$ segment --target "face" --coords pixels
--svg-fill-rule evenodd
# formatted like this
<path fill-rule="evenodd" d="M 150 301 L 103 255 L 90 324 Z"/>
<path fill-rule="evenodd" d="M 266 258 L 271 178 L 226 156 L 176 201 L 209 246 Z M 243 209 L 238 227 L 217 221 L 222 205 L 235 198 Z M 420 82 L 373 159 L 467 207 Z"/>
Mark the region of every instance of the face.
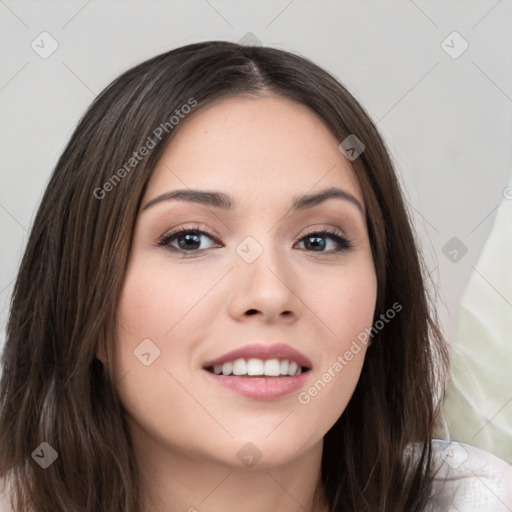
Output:
<path fill-rule="evenodd" d="M 376 301 L 377 283 L 366 224 L 363 194 L 351 164 L 338 149 L 339 142 L 312 111 L 300 104 L 276 96 L 224 98 L 194 112 L 185 120 L 153 171 L 137 220 L 126 276 L 118 308 L 118 333 L 115 345 L 116 386 L 127 415 L 134 439 L 159 448 L 159 454 L 187 454 L 237 467 L 250 463 L 248 457 L 258 459 L 259 467 L 271 467 L 292 460 L 308 450 L 321 446 L 323 436 L 343 412 L 359 378 L 367 347 L 356 338 L 371 325 Z M 296 197 L 315 195 L 331 188 L 342 190 L 341 196 L 294 203 Z M 169 198 L 169 193 L 195 190 L 223 194 L 197 197 Z"/>

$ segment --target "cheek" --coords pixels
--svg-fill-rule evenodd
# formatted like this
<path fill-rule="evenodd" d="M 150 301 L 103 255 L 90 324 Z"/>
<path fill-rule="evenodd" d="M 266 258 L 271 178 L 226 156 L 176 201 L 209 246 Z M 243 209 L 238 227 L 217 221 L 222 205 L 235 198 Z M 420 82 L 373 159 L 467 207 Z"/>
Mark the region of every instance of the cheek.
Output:
<path fill-rule="evenodd" d="M 179 301 L 175 287 L 180 285 L 173 279 L 173 286 L 168 286 L 169 279 L 163 279 L 161 270 L 157 266 L 146 264 L 134 257 L 127 270 L 118 305 L 117 320 L 117 334 L 115 342 L 115 376 L 118 383 L 118 390 L 123 397 L 126 407 L 135 411 L 141 406 L 140 414 L 158 408 L 158 403 L 153 403 L 154 399 L 158 401 L 156 390 L 162 390 L 169 387 L 169 376 L 164 370 L 169 367 L 169 352 L 166 340 L 171 337 L 173 327 L 185 313 L 187 299 Z"/>
<path fill-rule="evenodd" d="M 333 356 L 343 352 L 348 349 L 352 341 L 367 328 L 371 327 L 377 299 L 377 280 L 372 260 L 367 258 L 340 273 L 335 279 L 327 277 L 317 282 L 323 284 L 323 289 L 311 294 L 314 309 L 319 312 L 320 319 L 326 328 L 323 332 L 324 353 L 330 356 L 332 362 Z"/>
<path fill-rule="evenodd" d="M 128 268 L 118 307 L 118 322 L 129 331 L 143 337 L 165 340 L 172 336 L 173 329 L 183 322 L 187 323 L 187 315 L 204 297 L 215 281 L 213 277 L 204 273 L 185 271 L 178 266 L 166 265 L 158 258 L 153 259 L 147 258 L 145 262 L 140 258 L 133 261 Z"/>
<path fill-rule="evenodd" d="M 298 394 L 297 399 L 299 411 L 298 417 L 302 418 L 301 425 L 315 435 L 324 435 L 334 424 L 342 414 L 351 398 L 359 379 L 365 355 L 365 348 L 360 348 L 358 353 L 350 355 L 350 361 L 343 357 L 343 352 L 315 374 L 314 378 L 309 381 L 307 386 Z"/>
<path fill-rule="evenodd" d="M 187 322 L 192 316 L 187 314 L 198 300 L 197 296 L 206 293 L 206 284 L 193 276 L 178 272 L 169 273 L 158 262 L 133 258 L 128 267 L 118 305 L 118 318 L 117 335 L 114 345 L 115 372 L 116 390 L 133 426 L 138 425 L 154 439 L 163 445 L 174 439 L 184 439 L 184 433 L 188 430 L 182 424 L 193 424 L 193 415 L 197 415 L 197 405 L 179 384 L 185 380 L 183 375 L 189 373 L 190 351 L 184 331 L 192 329 Z"/>
<path fill-rule="evenodd" d="M 368 259 L 335 280 L 335 284 L 328 284 L 323 293 L 311 294 L 317 300 L 311 307 L 321 315 L 321 322 L 324 326 L 323 335 L 320 340 L 323 346 L 321 363 L 316 371 L 313 379 L 298 397 L 299 403 L 311 412 L 313 416 L 320 418 L 325 429 L 329 428 L 343 412 L 359 380 L 370 338 L 369 334 L 375 309 L 377 293 L 377 281 L 372 261 Z"/>

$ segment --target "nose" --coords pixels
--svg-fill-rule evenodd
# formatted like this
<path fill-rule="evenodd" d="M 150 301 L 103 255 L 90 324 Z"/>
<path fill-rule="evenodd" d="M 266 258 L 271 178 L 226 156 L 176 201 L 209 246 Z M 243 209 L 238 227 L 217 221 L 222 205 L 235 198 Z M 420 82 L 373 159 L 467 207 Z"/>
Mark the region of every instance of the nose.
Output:
<path fill-rule="evenodd" d="M 234 289 L 229 306 L 230 315 L 238 320 L 245 320 L 250 316 L 258 316 L 267 323 L 273 323 L 279 321 L 293 322 L 300 314 L 301 303 L 296 290 L 298 283 L 292 267 L 286 261 L 286 256 L 281 249 L 268 243 L 262 244 L 251 237 L 249 237 L 238 246 L 235 256 L 234 269 L 231 276 Z"/>

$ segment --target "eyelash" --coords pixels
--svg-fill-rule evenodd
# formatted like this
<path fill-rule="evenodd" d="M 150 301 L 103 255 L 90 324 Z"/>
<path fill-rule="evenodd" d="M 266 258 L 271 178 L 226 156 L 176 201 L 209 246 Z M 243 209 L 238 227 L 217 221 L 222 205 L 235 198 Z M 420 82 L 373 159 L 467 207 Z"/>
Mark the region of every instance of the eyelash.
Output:
<path fill-rule="evenodd" d="M 219 243 L 215 236 L 206 230 L 200 229 L 199 226 L 183 227 L 169 234 L 162 236 L 155 245 L 159 247 L 165 246 L 174 251 L 189 254 L 199 253 L 208 249 L 192 250 L 185 250 L 170 246 L 170 243 L 175 239 L 186 234 L 205 235 L 212 239 L 214 242 Z M 327 238 L 331 238 L 338 246 L 338 248 L 330 251 L 308 251 L 327 254 L 331 254 L 345 252 L 351 250 L 354 246 L 351 241 L 342 235 L 335 229 L 326 229 L 324 230 L 312 230 L 303 235 L 299 241 L 300 242 L 313 235 L 319 235 Z"/>

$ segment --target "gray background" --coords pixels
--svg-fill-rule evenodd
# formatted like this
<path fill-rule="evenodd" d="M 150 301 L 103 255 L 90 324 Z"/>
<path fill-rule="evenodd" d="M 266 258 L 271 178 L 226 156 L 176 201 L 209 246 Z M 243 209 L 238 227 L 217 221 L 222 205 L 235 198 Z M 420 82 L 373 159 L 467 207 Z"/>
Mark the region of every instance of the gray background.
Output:
<path fill-rule="evenodd" d="M 512 290 L 478 272 L 478 257 L 491 230 L 499 203 L 512 203 L 511 155 L 512 52 L 511 1 L 333 1 L 287 0 L 234 2 L 226 0 L 164 1 L 30 1 L 0 0 L 0 44 L 2 59 L 0 78 L 1 137 L 0 204 L 1 247 L 0 254 L 0 318 L 3 343 L 10 294 L 30 226 L 50 173 L 81 115 L 99 92 L 124 70 L 150 57 L 184 44 L 213 39 L 238 41 L 244 37 L 256 38 L 263 44 L 297 52 L 309 58 L 338 77 L 363 104 L 382 133 L 394 157 L 426 259 L 427 266 L 439 288 L 439 312 L 445 334 L 453 340 L 460 302 L 470 277 L 481 279 L 512 307 Z M 58 43 L 58 49 L 45 59 L 40 54 Z M 470 46 L 459 56 L 465 41 Z"/>

